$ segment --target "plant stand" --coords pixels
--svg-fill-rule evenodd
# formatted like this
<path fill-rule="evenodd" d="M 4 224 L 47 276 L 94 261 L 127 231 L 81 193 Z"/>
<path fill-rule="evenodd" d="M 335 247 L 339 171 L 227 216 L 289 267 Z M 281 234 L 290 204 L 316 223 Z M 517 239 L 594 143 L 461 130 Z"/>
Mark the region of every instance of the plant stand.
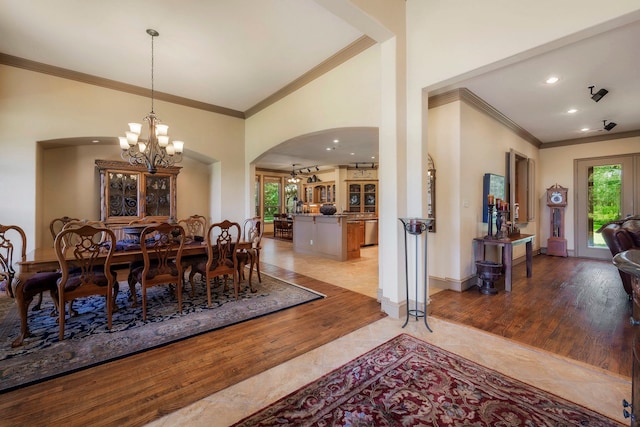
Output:
<path fill-rule="evenodd" d="M 416 321 L 422 317 L 426 328 L 431 332 L 433 332 L 428 324 L 427 317 L 428 288 L 427 263 L 427 232 L 428 227 L 434 220 L 430 218 L 398 218 L 403 225 L 404 232 L 405 256 L 405 271 L 407 303 L 406 319 L 403 328 L 408 324 L 410 317 L 414 317 Z M 407 235 L 411 235 L 414 237 L 415 253 L 415 302 L 412 308 L 409 296 L 409 277 Z M 418 276 L 419 264 L 418 253 L 419 255 L 419 240 L 423 240 L 424 244 L 424 276 L 421 284 Z M 422 305 L 420 302 L 420 288 L 422 288 L 424 298 Z"/>

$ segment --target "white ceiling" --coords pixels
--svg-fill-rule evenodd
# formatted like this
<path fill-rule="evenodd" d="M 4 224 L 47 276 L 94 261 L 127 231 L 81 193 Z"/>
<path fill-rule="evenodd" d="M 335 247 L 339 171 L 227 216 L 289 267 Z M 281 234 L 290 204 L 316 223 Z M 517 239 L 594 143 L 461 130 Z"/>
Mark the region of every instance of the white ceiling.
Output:
<path fill-rule="evenodd" d="M 166 0 L 107 1 L 103 0 L 0 0 L 0 53 L 143 87 L 150 88 L 151 40 L 145 29 L 153 28 L 161 34 L 155 41 L 154 90 L 244 112 L 360 38 L 363 34 L 312 0 L 192 0 L 185 2 Z M 438 92 L 464 86 L 544 143 L 603 134 L 602 119 L 619 124 L 608 134 L 639 130 L 640 71 L 640 21 L 469 79 L 460 79 L 455 84 L 439 88 Z M 310 135 L 286 142 L 261 158 L 257 165 L 273 169 L 291 169 L 292 162 L 304 166 L 346 164 L 377 160 L 377 129 L 337 129 L 326 134 Z M 597 103 L 590 99 L 589 85 L 609 89 L 609 94 Z M 561 81 L 551 87 L 544 85 L 544 78 L 557 74 Z M 571 107 L 579 109 L 573 116 L 565 112 Z M 336 137 L 340 143 L 327 151 Z M 592 128 L 590 132 L 579 132 L 582 127 Z"/>

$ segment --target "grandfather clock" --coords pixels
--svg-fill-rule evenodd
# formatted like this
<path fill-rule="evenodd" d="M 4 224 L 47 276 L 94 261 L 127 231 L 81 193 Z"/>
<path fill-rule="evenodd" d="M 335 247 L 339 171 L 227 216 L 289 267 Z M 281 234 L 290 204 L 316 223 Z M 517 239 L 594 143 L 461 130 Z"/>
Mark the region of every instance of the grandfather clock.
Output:
<path fill-rule="evenodd" d="M 565 208 L 567 204 L 567 195 L 568 189 L 556 184 L 546 190 L 547 198 L 547 204 L 550 208 L 550 237 L 547 243 L 547 255 L 568 257 L 567 246 L 567 241 L 565 238 Z"/>

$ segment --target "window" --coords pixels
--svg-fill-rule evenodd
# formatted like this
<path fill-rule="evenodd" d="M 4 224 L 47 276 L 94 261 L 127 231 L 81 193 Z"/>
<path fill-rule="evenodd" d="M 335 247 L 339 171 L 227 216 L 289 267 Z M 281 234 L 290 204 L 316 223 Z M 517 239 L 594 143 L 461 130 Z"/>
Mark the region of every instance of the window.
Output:
<path fill-rule="evenodd" d="M 279 177 L 271 177 L 265 176 L 263 185 L 264 193 L 264 221 L 266 222 L 273 221 L 275 215 L 280 213 L 280 210 L 282 198 L 282 179 Z"/>
<path fill-rule="evenodd" d="M 285 187 L 285 207 L 287 213 L 296 213 L 296 205 L 298 201 L 298 184 L 287 184 Z"/>
<path fill-rule="evenodd" d="M 261 217 L 260 202 L 261 198 L 260 183 L 260 176 L 256 174 L 255 179 L 254 187 L 255 193 L 255 200 L 254 198 L 255 206 L 255 216 L 257 217 Z"/>

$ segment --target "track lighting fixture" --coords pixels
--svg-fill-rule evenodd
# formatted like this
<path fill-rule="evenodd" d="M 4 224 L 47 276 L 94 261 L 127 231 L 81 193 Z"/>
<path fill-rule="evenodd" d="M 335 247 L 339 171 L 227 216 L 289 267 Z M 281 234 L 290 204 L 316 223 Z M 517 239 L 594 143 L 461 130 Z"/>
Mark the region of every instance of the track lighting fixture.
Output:
<path fill-rule="evenodd" d="M 317 165 L 315 167 L 317 173 L 319 171 L 319 167 Z"/>
<path fill-rule="evenodd" d="M 604 129 L 607 131 L 608 131 L 612 130 L 616 125 L 617 127 L 617 123 L 613 122 L 610 121 L 608 124 L 606 120 L 603 120 Z"/>
<path fill-rule="evenodd" d="M 307 168 L 307 173 L 311 173 L 311 172 L 310 168 Z"/>
<path fill-rule="evenodd" d="M 593 90 L 595 86 L 589 86 L 591 97 L 595 102 L 599 102 L 608 92 L 608 90 L 604 89 L 605 88 L 599 90 L 594 94 Z"/>
<path fill-rule="evenodd" d="M 355 168 L 358 169 L 359 165 L 358 163 L 355 163 Z"/>
<path fill-rule="evenodd" d="M 371 166 L 372 169 L 375 168 L 375 165 L 372 161 Z"/>

